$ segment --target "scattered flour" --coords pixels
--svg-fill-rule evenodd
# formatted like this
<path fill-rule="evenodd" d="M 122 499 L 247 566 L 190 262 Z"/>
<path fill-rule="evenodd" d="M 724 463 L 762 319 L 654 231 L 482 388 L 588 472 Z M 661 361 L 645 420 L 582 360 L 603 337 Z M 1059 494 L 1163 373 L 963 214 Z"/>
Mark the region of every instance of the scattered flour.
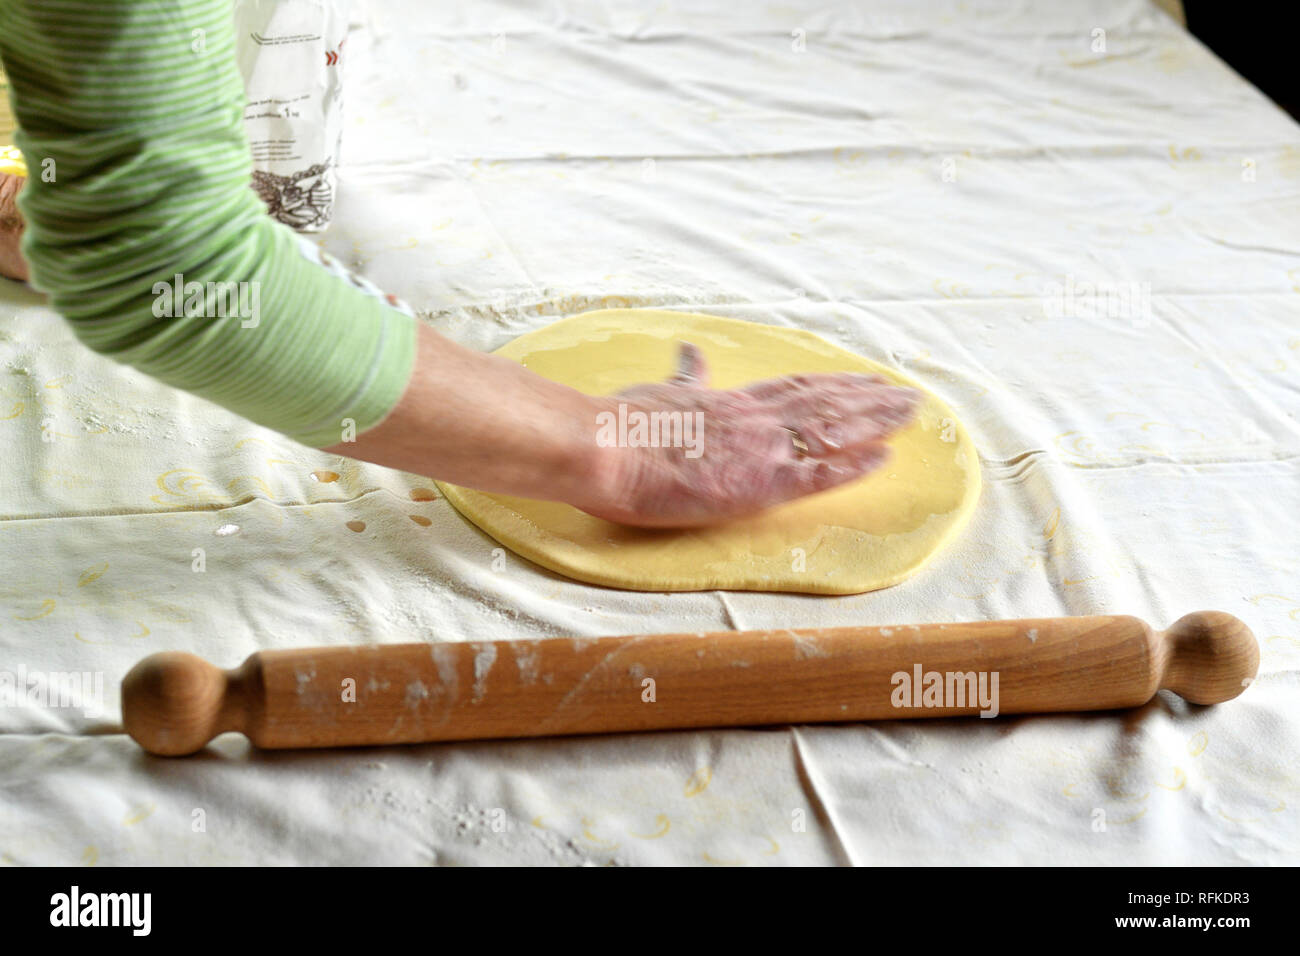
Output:
<path fill-rule="evenodd" d="M 440 682 L 449 702 L 454 702 L 457 695 L 458 684 L 457 655 L 454 649 L 450 645 L 443 643 L 436 643 L 431 646 L 431 656 L 437 668 Z"/>
<path fill-rule="evenodd" d="M 471 701 L 476 703 L 482 700 L 486 693 L 486 680 L 495 662 L 497 655 L 496 645 L 492 643 L 473 644 L 475 652 L 474 663 L 474 683 Z"/>
<path fill-rule="evenodd" d="M 519 674 L 520 681 L 529 685 L 537 683 L 540 664 L 540 656 L 538 647 L 539 641 L 517 641 L 511 645 L 515 655 L 515 659 Z"/>
<path fill-rule="evenodd" d="M 786 632 L 793 638 L 796 659 L 820 658 L 829 656 L 827 652 L 819 646 L 815 638 L 802 635 L 792 630 Z"/>
<path fill-rule="evenodd" d="M 406 689 L 405 702 L 408 708 L 417 708 L 420 702 L 430 697 L 430 691 L 422 681 L 416 680 L 407 685 Z"/>

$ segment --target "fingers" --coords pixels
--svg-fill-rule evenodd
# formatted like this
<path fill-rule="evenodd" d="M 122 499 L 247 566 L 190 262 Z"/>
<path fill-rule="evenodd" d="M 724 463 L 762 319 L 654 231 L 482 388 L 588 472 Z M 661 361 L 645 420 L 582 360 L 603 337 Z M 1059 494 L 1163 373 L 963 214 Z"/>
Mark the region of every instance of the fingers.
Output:
<path fill-rule="evenodd" d="M 678 357 L 678 368 L 675 374 L 668 379 L 668 383 L 691 387 L 708 387 L 709 373 L 707 362 L 698 347 L 688 342 L 681 342 Z"/>
<path fill-rule="evenodd" d="M 888 382 L 880 376 L 860 373 L 844 373 L 798 374 L 769 379 L 754 383 L 740 390 L 746 394 L 762 400 L 782 397 L 794 393 L 800 393 L 840 387 L 889 386 Z"/>
<path fill-rule="evenodd" d="M 912 419 L 920 402 L 920 395 L 915 389 L 891 385 L 879 376 L 851 373 L 797 375 L 760 382 L 739 392 L 766 405 L 764 410 L 801 435 L 812 455 L 820 455 L 872 442 L 897 430 Z"/>
<path fill-rule="evenodd" d="M 843 453 L 822 458 L 810 457 L 788 460 L 775 466 L 765 487 L 765 499 L 759 507 L 767 507 L 807 495 L 827 490 L 856 480 L 881 467 L 890 458 L 891 450 L 884 444 L 874 443 Z"/>
<path fill-rule="evenodd" d="M 815 457 L 853 449 L 880 440 L 912 421 L 920 396 L 914 389 L 878 385 L 847 389 L 830 389 L 813 392 L 792 393 L 782 402 L 778 397 L 770 400 L 778 406 L 770 412 L 787 427 L 798 434 L 807 447 L 806 452 Z"/>

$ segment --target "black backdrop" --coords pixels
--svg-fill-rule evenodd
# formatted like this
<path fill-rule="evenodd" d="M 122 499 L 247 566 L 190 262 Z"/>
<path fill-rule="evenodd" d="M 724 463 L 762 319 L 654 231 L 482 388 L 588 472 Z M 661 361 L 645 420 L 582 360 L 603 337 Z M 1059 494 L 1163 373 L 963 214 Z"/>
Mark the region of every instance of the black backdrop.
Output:
<path fill-rule="evenodd" d="M 1300 57 L 1296 55 L 1297 25 L 1300 21 L 1300 12 L 1293 3 L 1253 2 L 1246 0 L 1184 0 L 1184 7 L 1190 31 L 1242 75 L 1300 121 Z"/>

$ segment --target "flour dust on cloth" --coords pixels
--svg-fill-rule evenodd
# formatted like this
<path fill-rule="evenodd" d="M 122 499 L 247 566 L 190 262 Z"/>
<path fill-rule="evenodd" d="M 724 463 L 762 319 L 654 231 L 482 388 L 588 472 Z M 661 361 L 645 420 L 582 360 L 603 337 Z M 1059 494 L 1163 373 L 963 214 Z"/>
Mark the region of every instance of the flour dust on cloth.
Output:
<path fill-rule="evenodd" d="M 805 329 L 921 381 L 957 411 L 981 455 L 982 492 L 970 523 L 921 572 L 897 587 L 839 598 L 753 591 L 648 592 L 591 586 L 516 558 L 450 508 L 428 479 L 310 449 L 86 349 L 31 289 L 0 279 L 0 670 L 104 674 L 103 718 L 37 703 L 0 708 L 0 860 L 27 865 L 932 865 L 1280 865 L 1300 861 L 1300 559 L 1285 518 L 1300 513 L 1300 261 L 1300 154 L 1300 126 L 1145 0 L 912 0 L 736 6 L 732 0 L 550 4 L 362 2 L 345 46 L 347 118 L 339 196 L 324 248 L 462 344 L 489 351 L 560 318 L 597 308 L 664 307 Z M 1160 626 L 1203 606 L 1236 612 L 1261 639 L 1260 676 L 1233 704 L 1196 708 L 1167 693 L 1135 712 L 655 733 L 265 754 L 226 734 L 199 760 L 152 762 L 125 735 L 100 731 L 119 711 L 118 679 L 150 652 L 179 649 L 231 667 L 252 652 L 295 646 L 622 635 L 1129 613 Z M 1074 280 L 1150 283 L 1150 315 L 1044 309 L 1044 288 Z M 208 807 L 208 834 L 191 831 L 193 808 Z M 1095 27 L 1106 27 L 1107 53 L 1092 52 Z M 791 829 L 793 808 L 806 808 L 806 833 Z"/>
<path fill-rule="evenodd" d="M 549 569 L 586 582 L 635 590 L 680 591 L 715 589 L 850 594 L 892 586 L 914 574 L 967 523 L 981 486 L 978 456 L 969 435 L 944 403 L 909 379 L 805 331 L 696 314 L 618 309 L 583 313 L 519 337 L 496 352 L 543 376 L 589 394 L 610 395 L 636 384 L 662 380 L 671 374 L 680 342 L 692 342 L 705 354 L 715 388 L 729 389 L 780 376 L 799 373 L 867 372 L 923 392 L 915 420 L 891 439 L 892 456 L 883 467 L 855 482 L 719 526 L 670 531 L 626 527 L 591 516 L 567 504 L 488 494 L 442 483 L 447 500 L 474 524 L 517 553 Z M 681 435 L 701 439 L 697 453 L 707 454 L 707 421 L 700 436 Z M 637 427 L 618 423 L 620 433 Z"/>

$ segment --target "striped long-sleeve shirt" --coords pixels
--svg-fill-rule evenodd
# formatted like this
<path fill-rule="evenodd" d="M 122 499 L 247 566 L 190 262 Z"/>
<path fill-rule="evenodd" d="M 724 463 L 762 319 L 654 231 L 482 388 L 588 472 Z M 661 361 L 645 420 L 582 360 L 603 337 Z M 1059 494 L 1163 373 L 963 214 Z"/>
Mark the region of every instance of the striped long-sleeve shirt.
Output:
<path fill-rule="evenodd" d="M 229 0 L 0 0 L 0 57 L 9 77 L 19 145 L 31 174 L 18 204 L 28 224 L 22 247 L 33 279 L 85 345 L 313 446 L 339 443 L 349 420 L 359 433 L 381 421 L 402 395 L 415 358 L 415 319 L 367 286 L 322 266 L 317 248 L 270 218 L 250 187 L 251 165 L 242 119 L 245 96 L 236 63 Z"/>

